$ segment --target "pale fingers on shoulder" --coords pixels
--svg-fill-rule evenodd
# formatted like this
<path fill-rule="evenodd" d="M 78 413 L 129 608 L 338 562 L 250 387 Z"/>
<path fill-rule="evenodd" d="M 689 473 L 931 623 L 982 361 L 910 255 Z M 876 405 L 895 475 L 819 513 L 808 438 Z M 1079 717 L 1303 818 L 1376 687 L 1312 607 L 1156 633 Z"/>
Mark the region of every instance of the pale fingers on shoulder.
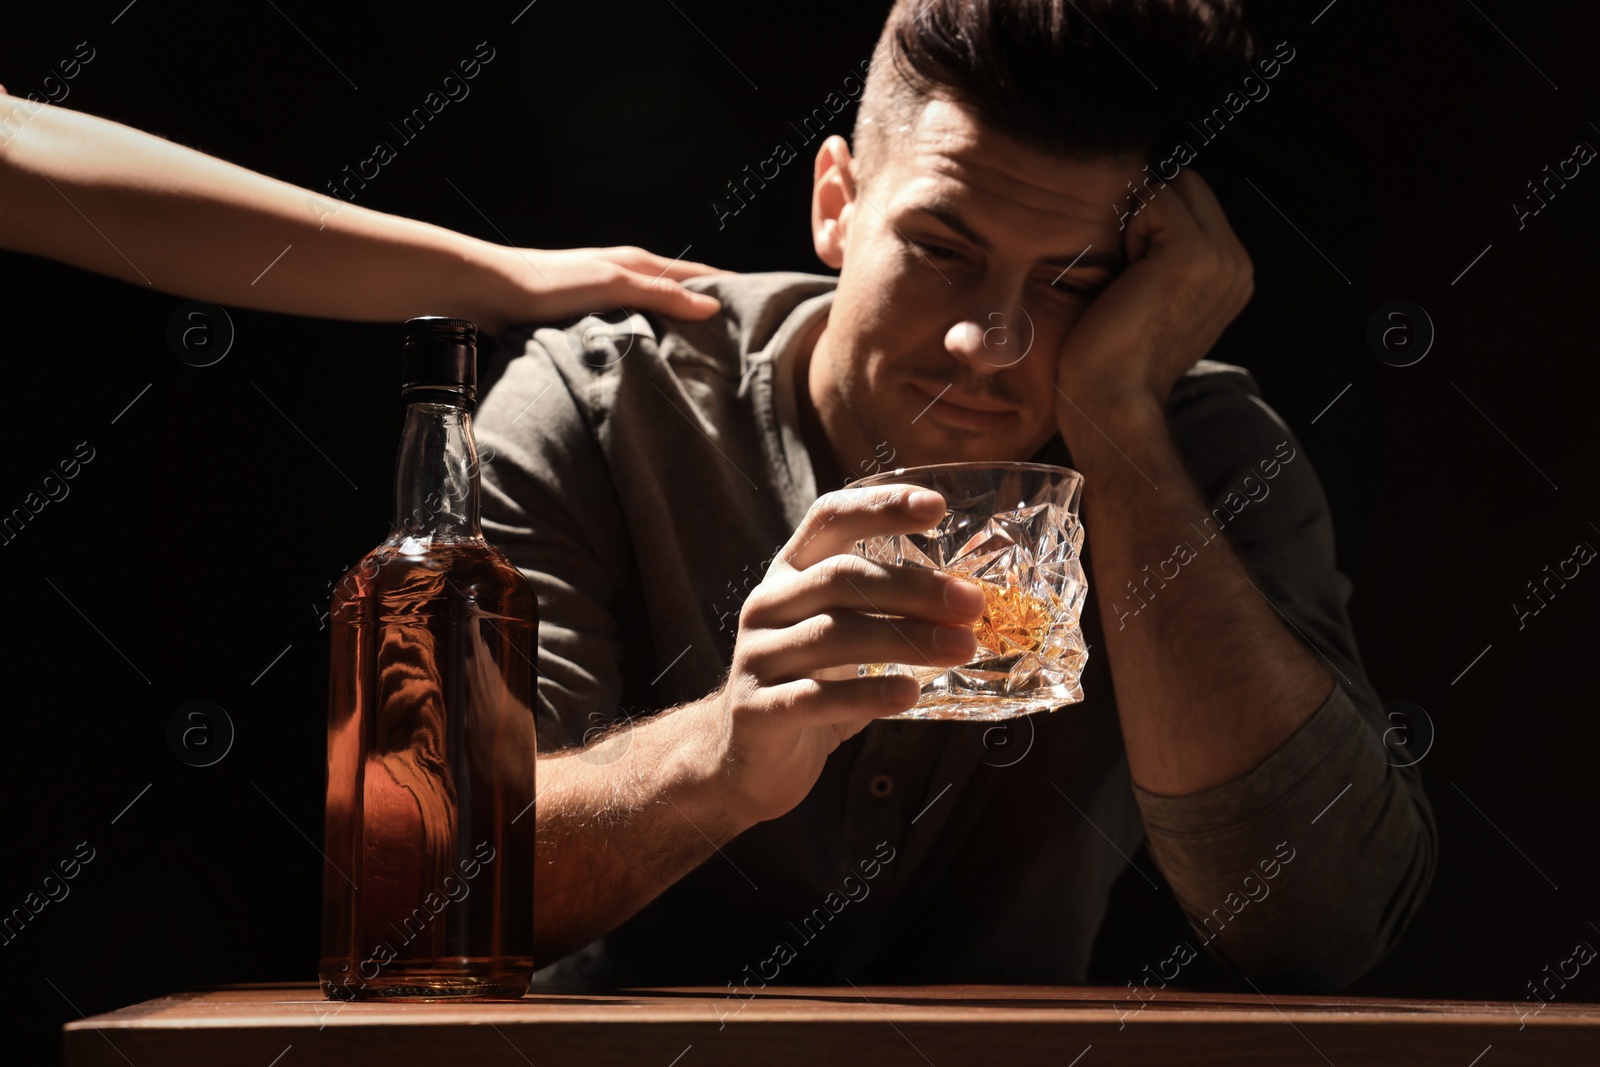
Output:
<path fill-rule="evenodd" d="M 702 320 L 717 312 L 721 306 L 719 301 L 708 294 L 694 292 L 684 287 L 680 282 L 665 276 L 653 275 L 624 269 L 613 290 L 621 303 L 632 303 L 642 309 L 659 313 L 666 316 L 697 321 Z"/>
<path fill-rule="evenodd" d="M 658 275 L 673 280 L 682 280 L 703 275 L 719 275 L 733 273 L 701 262 L 678 259 L 670 259 L 636 246 L 613 246 L 592 250 L 598 255 L 633 271 L 654 276 Z"/>
<path fill-rule="evenodd" d="M 780 554 L 780 559 L 799 571 L 849 549 L 856 541 L 883 535 L 914 532 L 929 528 L 943 515 L 944 501 L 937 493 L 911 485 L 887 485 L 837 490 L 824 494 L 815 501 Z"/>
<path fill-rule="evenodd" d="M 657 269 L 643 270 L 633 269 L 620 260 L 606 255 L 609 250 L 580 249 L 551 254 L 537 270 L 537 278 L 529 278 L 528 283 L 545 291 L 544 296 L 553 307 L 620 307 L 635 308 L 677 318 L 699 321 L 717 312 L 721 304 L 710 295 L 690 291 Z"/>

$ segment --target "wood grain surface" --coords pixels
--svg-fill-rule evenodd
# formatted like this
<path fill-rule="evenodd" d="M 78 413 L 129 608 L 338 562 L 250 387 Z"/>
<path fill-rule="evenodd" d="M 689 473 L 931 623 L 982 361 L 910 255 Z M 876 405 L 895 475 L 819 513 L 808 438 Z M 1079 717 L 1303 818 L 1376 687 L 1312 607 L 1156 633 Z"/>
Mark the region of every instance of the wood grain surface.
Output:
<path fill-rule="evenodd" d="M 69 1024 L 63 1029 L 67 1065 L 297 1067 L 320 1064 L 379 1063 L 392 1067 L 458 1064 L 493 1067 L 635 1064 L 651 1067 L 757 1064 L 785 1067 L 820 1063 L 954 1067 L 1006 1063 L 1045 1063 L 1063 1067 L 1259 1064 L 1347 1067 L 1378 1064 L 1502 1067 L 1509 1064 L 1600 1065 L 1600 1004 L 1520 1003 L 1209 993 L 1161 989 L 1142 1005 L 1124 988 L 1028 986 L 767 987 L 745 998 L 707 987 L 542 991 L 517 1002 L 342 1003 L 325 1000 L 312 982 L 230 987 L 172 995 Z"/>

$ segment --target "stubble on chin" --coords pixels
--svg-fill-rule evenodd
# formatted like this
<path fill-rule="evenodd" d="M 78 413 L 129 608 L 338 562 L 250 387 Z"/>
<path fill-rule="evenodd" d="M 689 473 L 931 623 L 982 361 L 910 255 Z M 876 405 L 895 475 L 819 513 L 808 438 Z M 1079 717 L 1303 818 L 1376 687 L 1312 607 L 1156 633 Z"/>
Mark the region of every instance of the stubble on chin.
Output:
<path fill-rule="evenodd" d="M 896 407 L 897 398 L 891 385 L 885 385 L 875 388 L 864 372 L 843 376 L 838 380 L 839 400 L 846 415 L 858 429 L 869 449 L 876 451 L 886 446 L 898 452 L 910 443 L 905 432 L 911 418 Z M 894 466 L 907 466 L 911 464 L 896 460 Z"/>

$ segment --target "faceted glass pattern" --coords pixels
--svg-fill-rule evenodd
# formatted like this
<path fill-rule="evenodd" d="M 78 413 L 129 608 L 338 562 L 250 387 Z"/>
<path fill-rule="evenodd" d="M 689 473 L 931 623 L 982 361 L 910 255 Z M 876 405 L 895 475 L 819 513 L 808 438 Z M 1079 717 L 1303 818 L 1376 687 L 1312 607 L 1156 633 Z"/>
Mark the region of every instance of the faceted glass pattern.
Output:
<path fill-rule="evenodd" d="M 852 487 L 907 483 L 932 489 L 944 496 L 948 511 L 938 525 L 928 531 L 857 541 L 856 552 L 878 562 L 929 567 L 981 584 L 987 601 L 984 615 L 974 626 L 980 646 L 966 665 L 948 669 L 900 664 L 859 665 L 858 675 L 910 674 L 921 682 L 921 695 L 915 707 L 885 718 L 988 720 L 1013 718 L 1083 700 L 1080 678 L 1088 657 L 1079 623 L 1088 588 L 1080 556 L 1084 533 L 1078 514 L 1083 478 L 1076 470 L 1041 464 L 957 463 L 887 471 L 852 483 Z"/>

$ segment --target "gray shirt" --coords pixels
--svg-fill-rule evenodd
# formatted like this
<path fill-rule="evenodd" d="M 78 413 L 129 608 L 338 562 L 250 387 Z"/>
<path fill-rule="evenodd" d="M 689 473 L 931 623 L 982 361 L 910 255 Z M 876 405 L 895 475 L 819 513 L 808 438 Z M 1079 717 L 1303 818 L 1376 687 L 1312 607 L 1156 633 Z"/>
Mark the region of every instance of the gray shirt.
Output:
<path fill-rule="evenodd" d="M 1185 948 L 1151 966 L 1171 982 L 1199 949 L 1266 989 L 1337 989 L 1387 955 L 1424 896 L 1435 866 L 1436 828 L 1417 775 L 1365 675 L 1346 613 L 1350 582 L 1336 569 L 1329 507 L 1309 460 L 1244 368 L 1202 359 L 1173 388 L 1166 414 L 1175 444 L 1215 519 L 1198 533 L 1231 540 L 1262 593 L 1328 665 L 1337 682 L 1322 706 L 1273 754 L 1245 776 L 1191 796 L 1156 797 L 1130 782 L 1101 625 L 1136 625 L 1137 600 L 1091 586 L 1082 621 L 1090 650 L 1082 703 L 1006 723 L 876 721 L 839 747 L 804 802 L 786 815 L 748 830 L 610 934 L 540 972 L 539 981 L 732 984 L 741 991 L 769 981 L 1082 982 L 1112 886 L 1144 839 L 1194 929 Z M 800 339 L 830 310 L 835 278 L 780 272 L 699 279 L 689 285 L 719 297 L 724 310 L 698 324 L 625 313 L 507 335 L 503 372 L 479 405 L 475 432 L 484 455 L 483 529 L 535 585 L 540 615 L 537 726 L 541 753 L 581 743 L 592 730 L 701 698 L 726 678 L 741 604 L 821 490 L 799 432 L 794 368 Z M 1059 436 L 1034 459 L 1072 465 Z"/>

